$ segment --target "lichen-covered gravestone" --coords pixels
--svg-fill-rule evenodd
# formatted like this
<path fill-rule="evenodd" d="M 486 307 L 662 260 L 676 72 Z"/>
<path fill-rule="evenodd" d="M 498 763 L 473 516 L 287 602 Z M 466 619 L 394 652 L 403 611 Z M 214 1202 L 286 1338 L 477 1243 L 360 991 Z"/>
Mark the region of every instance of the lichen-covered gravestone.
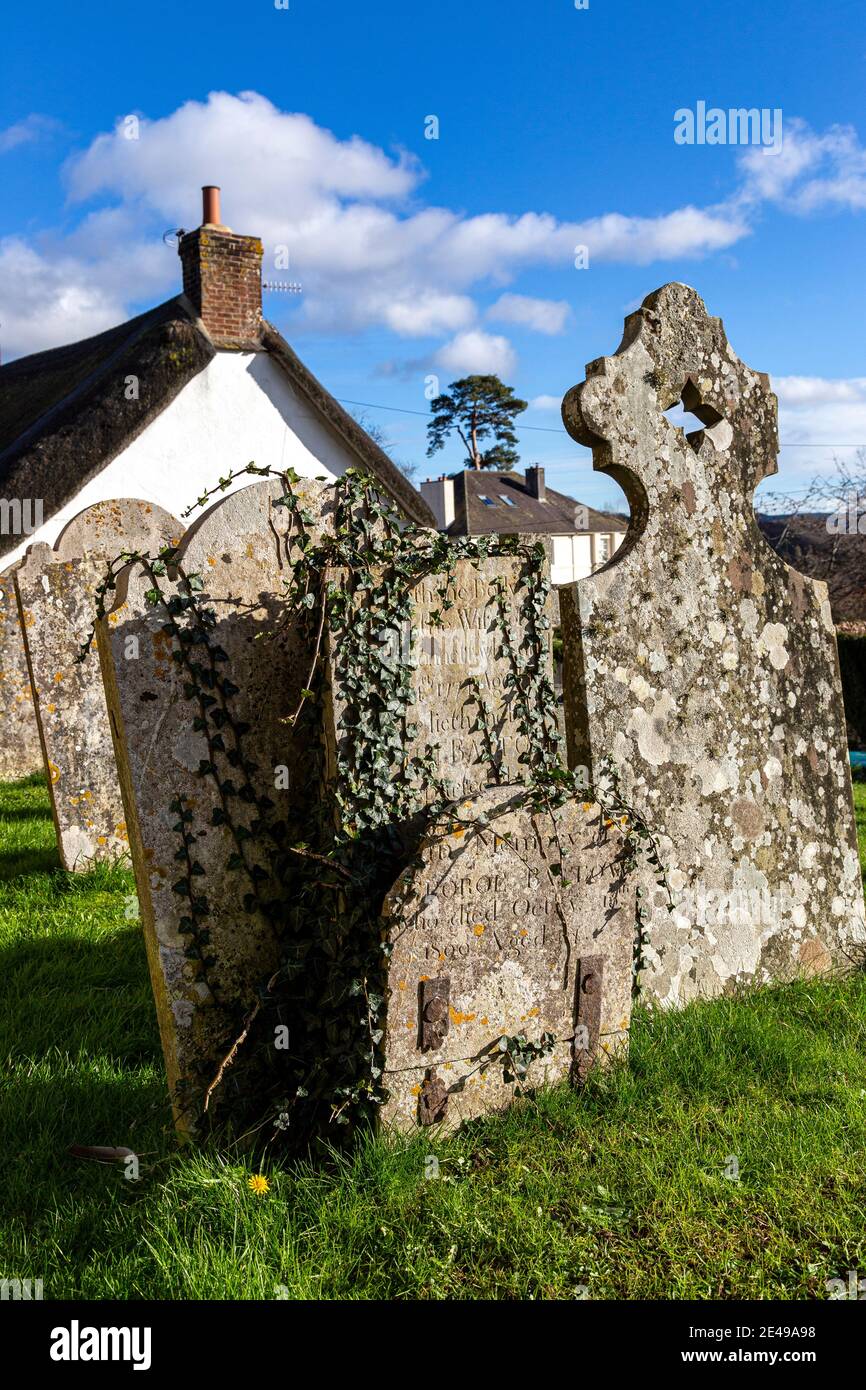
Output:
<path fill-rule="evenodd" d="M 605 568 L 561 592 L 569 761 L 595 769 L 609 756 L 620 772 L 622 793 L 656 833 L 677 911 L 653 911 L 643 982 L 657 998 L 673 1004 L 733 987 L 738 982 L 780 980 L 848 965 L 863 952 L 866 933 L 834 630 L 825 585 L 791 570 L 769 549 L 754 520 L 753 493 L 761 479 L 777 471 L 777 407 L 766 376 L 745 367 L 729 345 L 721 321 L 708 315 L 699 296 L 687 286 L 672 283 L 653 293 L 627 321 L 618 353 L 589 363 L 586 381 L 566 395 L 562 416 L 572 436 L 593 449 L 595 467 L 620 481 L 632 507 L 628 539 Z M 705 426 L 688 436 L 664 416 L 680 400 Z"/>
<path fill-rule="evenodd" d="M 138 499 L 102 501 L 84 510 L 65 527 L 54 549 L 46 544 L 34 544 L 14 573 L 61 861 L 66 870 L 86 871 L 95 861 L 128 853 L 128 838 L 113 752 L 109 722 L 98 657 L 92 648 L 83 661 L 78 658 L 93 629 L 98 596 L 110 562 L 125 553 L 155 554 L 166 546 L 178 544 L 184 525 L 159 507 Z"/>
<path fill-rule="evenodd" d="M 279 929 L 266 907 L 273 891 L 272 862 L 296 838 L 307 808 L 311 738 L 290 723 L 310 674 L 310 653 L 285 602 L 283 581 L 290 577 L 292 515 L 279 502 L 285 491 L 280 481 L 259 482 L 216 503 L 187 532 L 177 553 L 177 569 L 160 579 L 133 565 L 118 588 L 118 621 L 101 623 L 98 637 L 159 1023 L 176 1118 L 181 1129 L 194 1131 L 221 1065 L 255 1012 L 260 991 L 279 962 Z M 314 540 L 330 521 L 333 488 L 304 480 L 293 491 L 314 518 L 307 529 Z M 233 1062 L 212 1094 L 211 1114 L 226 1097 L 237 1096 L 239 1067 Z M 138 658 L 128 659 L 130 638 L 137 639 Z M 168 631 L 175 621 L 184 636 Z"/>
<path fill-rule="evenodd" d="M 400 877 L 386 900 L 383 913 L 390 942 L 384 1080 L 391 1094 L 383 1109 L 383 1122 L 401 1130 L 440 1122 L 449 1127 L 510 1102 L 521 1037 L 538 1048 L 547 1034 L 547 1050 L 527 1054 L 526 1086 L 583 1078 L 593 1061 L 625 1049 L 630 1019 L 635 906 L 622 831 L 595 804 L 570 802 L 551 811 L 532 810 L 520 785 L 489 789 L 460 803 L 430 826 L 416 860 Z M 512 1068 L 512 1080 L 507 1082 L 503 1064 Z"/>
<path fill-rule="evenodd" d="M 17 779 L 39 770 L 42 765 L 43 757 L 14 585 L 14 569 L 10 567 L 0 575 L 0 781 Z"/>

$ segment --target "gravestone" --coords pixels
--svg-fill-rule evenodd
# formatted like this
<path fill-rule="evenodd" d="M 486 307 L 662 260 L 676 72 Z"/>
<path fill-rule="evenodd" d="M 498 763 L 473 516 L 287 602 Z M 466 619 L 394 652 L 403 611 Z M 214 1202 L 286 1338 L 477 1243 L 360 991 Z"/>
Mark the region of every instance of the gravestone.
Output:
<path fill-rule="evenodd" d="M 458 558 L 448 573 L 427 575 L 410 586 L 411 616 L 399 631 L 386 628 L 371 636 L 371 647 L 378 643 L 382 662 L 402 661 L 409 665 L 412 699 L 409 711 L 413 728 L 399 748 L 399 757 L 413 760 L 433 756 L 445 797 L 457 798 L 494 782 L 509 783 L 526 773 L 534 756 L 555 756 L 556 711 L 552 709 L 547 747 L 531 747 L 526 731 L 527 718 L 513 685 L 519 664 L 536 660 L 540 688 L 533 692 L 533 715 L 538 717 L 542 681 L 553 692 L 551 593 L 538 614 L 532 607 L 532 588 L 521 580 L 527 563 L 524 556 L 492 555 L 477 559 Z M 340 740 L 347 739 L 346 697 L 342 685 L 338 646 L 330 641 L 327 647 L 328 688 L 325 718 L 328 777 L 336 781 Z M 430 794 L 419 786 L 419 804 Z M 536 543 L 538 537 L 519 537 L 522 542 Z"/>
<path fill-rule="evenodd" d="M 0 575 L 0 781 L 17 779 L 41 769 L 43 757 L 14 585 L 14 572 L 11 566 Z"/>
<path fill-rule="evenodd" d="M 54 549 L 46 544 L 33 544 L 14 574 L 61 862 L 68 871 L 85 871 L 99 860 L 128 854 L 128 839 L 98 657 L 93 647 L 82 662 L 77 659 L 94 626 L 99 586 L 105 579 L 109 562 L 128 551 L 156 555 L 164 547 L 177 544 L 183 531 L 182 523 L 157 506 L 140 500 L 120 499 L 96 503 L 79 514 L 64 529 Z"/>
<path fill-rule="evenodd" d="M 622 793 L 655 831 L 677 910 L 653 910 L 643 983 L 659 1000 L 673 1004 L 731 989 L 743 981 L 769 982 L 850 965 L 862 956 L 866 932 L 834 629 L 825 585 L 792 570 L 768 547 L 756 525 L 752 498 L 758 482 L 777 471 L 777 406 L 766 376 L 743 365 L 729 345 L 723 327 L 689 286 L 670 284 L 652 294 L 628 320 L 618 352 L 588 364 L 586 380 L 566 395 L 562 416 L 571 435 L 593 449 L 594 467 L 619 481 L 631 504 L 633 522 L 625 542 L 605 568 L 560 592 L 564 646 L 564 683 L 570 762 L 598 771 L 606 757 L 619 769 Z M 664 416 L 679 401 L 705 426 L 687 435 Z"/>
<path fill-rule="evenodd" d="M 550 1033 L 550 1051 L 530 1058 L 524 1084 L 535 1086 L 568 1078 L 583 1080 L 592 1062 L 625 1050 L 630 1022 L 635 903 L 620 826 L 610 821 L 596 803 L 568 803 L 552 811 L 532 811 L 518 786 L 500 786 L 458 803 L 429 827 L 415 863 L 405 870 L 386 899 L 383 915 L 390 945 L 384 1079 L 391 1095 L 382 1110 L 383 1123 L 404 1131 L 437 1122 L 451 1129 L 466 1119 L 506 1106 L 514 1094 L 502 1067 L 515 1043 L 500 1047 L 500 1039 L 523 1038 L 537 1045 Z"/>
<path fill-rule="evenodd" d="M 167 602 L 148 602 L 154 580 L 138 566 L 128 568 L 118 585 L 118 606 L 97 633 L 161 1036 L 177 1123 L 182 1130 L 194 1131 L 218 1069 L 255 1013 L 260 989 L 279 961 L 278 930 L 266 910 L 273 857 L 294 841 L 292 824 L 303 823 L 309 786 L 307 761 L 311 739 L 289 723 L 310 675 L 310 653 L 286 609 L 283 584 L 292 572 L 291 514 L 277 503 L 286 489 L 276 480 L 259 482 L 216 503 L 190 527 L 177 552 L 177 569 L 161 582 L 165 600 L 194 598 L 199 615 L 209 610 L 217 619 L 207 642 L 185 647 L 186 657 L 212 670 L 212 684 L 192 679 L 187 665 L 173 659 L 183 646 L 167 632 Z M 305 479 L 293 490 L 317 520 L 308 530 L 315 540 L 330 520 L 334 489 Z M 215 1093 L 210 1113 L 237 1093 L 239 1068 L 232 1064 Z M 131 639 L 136 639 L 138 659 L 127 659 Z M 200 574 L 200 592 L 183 579 Z"/>

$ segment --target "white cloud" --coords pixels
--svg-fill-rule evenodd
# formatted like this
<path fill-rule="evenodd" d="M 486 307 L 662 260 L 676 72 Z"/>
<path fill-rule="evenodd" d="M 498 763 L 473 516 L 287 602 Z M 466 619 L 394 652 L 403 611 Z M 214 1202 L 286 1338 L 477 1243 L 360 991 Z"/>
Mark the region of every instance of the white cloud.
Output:
<path fill-rule="evenodd" d="M 493 374 L 506 378 L 514 374 L 517 360 L 513 349 L 507 338 L 477 330 L 469 330 L 458 334 L 438 351 L 434 359 L 436 364 L 445 370 L 458 375 Z"/>
<path fill-rule="evenodd" d="M 756 146 L 748 148 L 741 157 L 740 166 L 745 180 L 737 198 L 742 206 L 761 201 L 775 202 L 790 212 L 804 214 L 824 209 L 866 210 L 866 153 L 853 127 L 834 125 L 822 134 L 815 133 L 801 119 L 793 118 L 783 122 L 783 144 L 778 151 Z"/>
<path fill-rule="evenodd" d="M 727 200 L 708 207 L 685 206 L 645 218 L 613 211 L 578 222 L 564 222 L 543 211 L 512 216 L 493 211 L 472 216 L 422 203 L 423 170 L 413 155 L 387 152 L 356 135 L 343 139 L 303 114 L 282 111 L 260 94 L 217 92 L 156 119 L 139 116 L 138 139 L 127 139 L 125 119 L 68 162 L 65 177 L 71 208 L 83 213 L 74 232 L 47 232 L 30 243 L 33 255 L 24 259 L 14 238 L 5 244 L 0 266 L 5 350 L 12 355 L 44 346 L 49 328 L 59 343 L 94 332 L 108 314 L 120 321 L 131 308 L 177 292 L 178 259 L 160 240 L 165 229 L 199 224 L 201 182 L 222 184 L 224 219 L 238 231 L 263 236 L 266 274 L 277 273 L 276 249 L 289 248 L 289 274 L 304 285 L 295 323 L 301 328 L 347 333 L 378 327 L 404 338 L 451 337 L 439 350 L 444 357 L 514 363 L 513 350 L 505 338 L 479 330 L 475 296 L 491 286 L 508 287 L 526 268 L 551 267 L 571 272 L 577 246 L 588 246 L 590 267 L 607 261 L 643 265 L 724 251 L 748 235 L 759 204 L 774 200 L 795 211 L 862 206 L 865 155 L 851 129 L 839 126 L 817 136 L 801 122 L 787 121 L 783 148 L 777 155 L 750 148 L 740 158 L 739 183 Z M 488 315 L 550 334 L 562 330 L 567 314 L 566 303 L 505 292 Z M 11 146 L 31 137 L 13 126 L 4 133 Z"/>
<path fill-rule="evenodd" d="M 488 310 L 486 317 L 492 320 L 526 327 L 543 334 L 554 335 L 563 333 L 570 314 L 570 308 L 567 302 L 536 298 L 510 293 L 502 295 Z"/>
<path fill-rule="evenodd" d="M 542 394 L 531 399 L 529 403 L 529 408 L 544 411 L 561 411 L 562 398 L 558 396 Z"/>
<path fill-rule="evenodd" d="M 16 123 L 0 131 L 0 155 L 26 144 L 30 144 L 60 129 L 60 123 L 53 118 L 37 113 L 33 113 Z"/>
<path fill-rule="evenodd" d="M 771 378 L 771 385 L 779 400 L 779 433 L 781 444 L 779 474 L 768 480 L 761 492 L 804 488 L 815 475 L 830 471 L 835 455 L 844 460 L 852 458 L 858 448 L 866 447 L 866 378 L 830 378 L 787 376 Z"/>

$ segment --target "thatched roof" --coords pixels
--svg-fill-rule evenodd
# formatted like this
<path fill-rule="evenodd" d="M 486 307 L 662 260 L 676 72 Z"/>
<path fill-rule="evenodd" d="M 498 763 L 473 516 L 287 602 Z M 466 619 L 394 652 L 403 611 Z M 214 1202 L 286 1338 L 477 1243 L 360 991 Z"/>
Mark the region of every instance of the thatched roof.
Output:
<path fill-rule="evenodd" d="M 182 294 L 124 324 L 81 342 L 26 357 L 0 367 L 0 496 L 7 500 L 42 499 L 44 520 L 48 520 L 133 441 L 219 350 Z M 265 321 L 258 343 L 243 346 L 264 348 L 315 410 L 412 519 L 430 526 L 435 524 L 430 510 L 399 469 L 312 375 L 276 330 Z M 126 377 L 137 376 L 139 399 L 126 399 Z M 18 537 L 0 534 L 0 556 L 16 547 Z"/>

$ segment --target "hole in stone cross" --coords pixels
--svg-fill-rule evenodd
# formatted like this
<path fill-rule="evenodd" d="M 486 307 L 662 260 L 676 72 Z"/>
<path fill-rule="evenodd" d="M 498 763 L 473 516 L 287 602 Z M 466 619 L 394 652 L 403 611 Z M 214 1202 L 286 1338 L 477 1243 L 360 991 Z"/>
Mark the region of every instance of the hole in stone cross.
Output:
<path fill-rule="evenodd" d="M 733 431 L 725 417 L 709 404 L 704 402 L 690 378 L 684 386 L 680 401 L 664 412 L 665 417 L 674 427 L 682 430 L 692 447 L 697 447 L 701 433 L 706 433 L 717 449 L 726 450 L 731 441 Z"/>

